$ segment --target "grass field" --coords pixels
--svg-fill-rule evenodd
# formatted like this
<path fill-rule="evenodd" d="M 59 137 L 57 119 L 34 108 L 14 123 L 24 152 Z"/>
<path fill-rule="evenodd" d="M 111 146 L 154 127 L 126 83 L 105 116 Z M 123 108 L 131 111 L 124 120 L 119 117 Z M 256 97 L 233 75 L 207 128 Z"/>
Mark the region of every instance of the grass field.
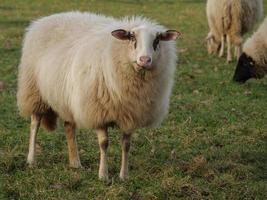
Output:
<path fill-rule="evenodd" d="M 5 83 L 4 89 L 0 91 L 0 199 L 41 199 L 129 199 L 138 200 L 145 199 L 255 199 L 264 200 L 267 196 L 267 79 L 251 80 L 243 85 L 234 84 L 231 80 L 236 63 L 227 64 L 225 59 L 207 55 L 204 42 L 208 29 L 205 14 L 205 0 L 199 0 L 92 0 L 88 1 L 54 0 L 25 0 L 21 1 L 13 0 L 1 0 L 0 5 L 0 80 Z M 19 116 L 16 105 L 16 98 L 17 68 L 21 52 L 21 44 L 25 28 L 33 19 L 54 13 L 72 10 L 91 11 L 119 17 L 134 14 L 141 14 L 156 20 L 170 28 L 179 30 L 184 34 L 177 44 L 180 49 L 179 61 L 171 103 L 169 115 L 160 128 L 151 130 L 147 129 L 137 131 L 134 136 L 130 160 L 130 179 L 126 182 L 121 182 L 118 177 L 120 162 L 120 133 L 113 129 L 110 135 L 111 144 L 109 150 L 109 173 L 112 178 L 109 184 L 97 180 L 99 151 L 95 134 L 90 130 L 79 130 L 78 135 L 78 142 L 83 169 L 69 169 L 68 164 L 67 146 L 61 120 L 58 129 L 52 133 L 47 133 L 41 129 L 38 136 L 38 152 L 36 169 L 29 169 L 26 165 L 26 157 L 28 149 L 29 119 L 24 119 Z M 267 11 L 267 0 L 263 1 Z"/>

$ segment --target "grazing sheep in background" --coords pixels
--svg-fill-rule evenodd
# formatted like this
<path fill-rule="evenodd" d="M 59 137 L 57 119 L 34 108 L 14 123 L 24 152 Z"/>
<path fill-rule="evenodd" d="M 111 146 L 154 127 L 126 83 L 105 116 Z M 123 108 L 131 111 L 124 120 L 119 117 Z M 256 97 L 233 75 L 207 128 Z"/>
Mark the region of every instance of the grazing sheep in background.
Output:
<path fill-rule="evenodd" d="M 244 51 L 239 59 L 235 72 L 234 77 L 234 81 L 245 83 L 248 79 L 253 78 L 263 78 L 264 76 L 267 72 L 267 16 L 264 21 L 257 31 L 253 34 L 251 38 L 248 38 L 244 45 L 243 51 Z"/>
<path fill-rule="evenodd" d="M 219 56 L 222 57 L 224 53 L 225 39 L 227 40 L 227 61 L 230 62 L 232 61 L 232 55 L 231 51 L 232 43 L 235 47 L 235 54 L 238 60 L 241 54 L 242 36 L 247 32 L 252 30 L 255 24 L 261 17 L 263 13 L 263 6 L 262 0 L 208 0 L 206 9 L 208 22 L 210 30 L 206 39 L 208 52 L 210 54 L 219 52 Z"/>
<path fill-rule="evenodd" d="M 158 125 L 167 114 L 177 57 L 175 43 L 171 40 L 176 40 L 179 35 L 177 31 L 169 30 L 147 19 L 140 17 L 125 18 L 121 20 L 89 13 L 70 12 L 45 17 L 32 23 L 28 30 L 24 42 L 21 60 L 19 68 L 17 102 L 21 115 L 26 117 L 31 116 L 31 128 L 29 150 L 27 161 L 29 165 L 33 165 L 35 158 L 35 148 L 36 136 L 39 126 L 42 125 L 50 131 L 56 128 L 57 115 L 64 120 L 65 131 L 68 144 L 70 166 L 76 168 L 81 166 L 78 153 L 75 136 L 75 127 L 96 129 L 100 150 L 100 156 L 99 179 L 108 179 L 107 155 L 108 141 L 108 127 L 116 125 L 123 132 L 122 141 L 122 160 L 120 178 L 124 179 L 128 177 L 128 156 L 131 134 L 135 129 L 145 127 Z"/>

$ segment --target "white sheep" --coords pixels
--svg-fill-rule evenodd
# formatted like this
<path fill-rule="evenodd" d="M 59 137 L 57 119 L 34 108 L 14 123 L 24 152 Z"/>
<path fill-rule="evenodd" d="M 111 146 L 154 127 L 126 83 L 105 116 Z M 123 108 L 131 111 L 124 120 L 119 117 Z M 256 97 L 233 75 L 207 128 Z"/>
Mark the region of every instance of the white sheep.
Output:
<path fill-rule="evenodd" d="M 249 38 L 247 40 L 244 44 L 243 52 L 238 62 L 235 72 L 234 77 L 234 81 L 240 82 L 243 83 L 247 81 L 248 79 L 253 78 L 263 78 L 264 76 L 267 72 L 267 16 L 264 21 L 256 32 Z"/>
<path fill-rule="evenodd" d="M 49 130 L 53 130 L 56 126 L 57 115 L 65 121 L 65 129 L 68 145 L 70 166 L 76 168 L 81 166 L 77 149 L 74 128 L 91 128 L 96 130 L 100 148 L 100 156 L 99 179 L 108 179 L 107 158 L 106 154 L 108 146 L 108 127 L 115 125 L 123 132 L 122 147 L 122 160 L 120 178 L 124 179 L 128 177 L 128 156 L 131 134 L 136 128 L 157 126 L 167 114 L 169 102 L 177 60 L 175 40 L 179 36 L 179 32 L 172 30 L 167 30 L 162 26 L 142 17 L 124 18 L 120 20 L 90 13 L 70 12 L 45 17 L 34 22 L 29 27 L 25 37 L 19 68 L 17 102 L 21 115 L 27 117 L 31 116 L 31 128 L 29 150 L 27 161 L 30 166 L 34 164 L 36 135 L 40 124 Z"/>
<path fill-rule="evenodd" d="M 208 22 L 210 30 L 207 37 L 206 36 L 208 53 L 210 54 L 219 52 L 219 56 L 222 57 L 224 53 L 225 39 L 227 40 L 227 61 L 230 62 L 232 61 L 232 55 L 231 48 L 233 44 L 235 47 L 235 54 L 238 60 L 241 53 L 242 37 L 244 34 L 252 30 L 255 24 L 261 17 L 263 13 L 263 5 L 262 0 L 208 0 L 206 8 Z"/>

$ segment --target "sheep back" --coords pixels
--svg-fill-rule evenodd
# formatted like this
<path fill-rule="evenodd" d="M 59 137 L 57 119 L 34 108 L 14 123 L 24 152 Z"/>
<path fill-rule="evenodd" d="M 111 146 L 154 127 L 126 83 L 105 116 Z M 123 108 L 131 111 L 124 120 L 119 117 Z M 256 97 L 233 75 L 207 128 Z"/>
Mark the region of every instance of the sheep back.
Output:
<path fill-rule="evenodd" d="M 266 36 L 267 30 L 267 18 L 265 18 L 265 19 L 257 31 L 249 38 L 247 40 L 244 44 L 244 48 L 243 49 L 246 54 L 253 58 L 253 59 L 259 66 L 266 67 L 267 69 L 267 34 Z"/>

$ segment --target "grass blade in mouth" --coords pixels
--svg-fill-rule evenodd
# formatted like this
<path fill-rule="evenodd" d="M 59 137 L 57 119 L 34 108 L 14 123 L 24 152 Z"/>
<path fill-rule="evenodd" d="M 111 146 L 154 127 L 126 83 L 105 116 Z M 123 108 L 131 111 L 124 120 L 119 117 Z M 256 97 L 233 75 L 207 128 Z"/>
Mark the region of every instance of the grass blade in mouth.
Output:
<path fill-rule="evenodd" d="M 140 75 L 141 79 L 145 79 L 145 75 L 147 70 L 142 68 L 142 67 L 137 64 L 137 61 L 134 61 L 132 62 L 141 68 L 138 70 L 134 70 Z"/>
<path fill-rule="evenodd" d="M 140 75 L 141 79 L 145 79 L 146 70 L 144 69 L 140 69 L 140 71 L 138 72 Z"/>

